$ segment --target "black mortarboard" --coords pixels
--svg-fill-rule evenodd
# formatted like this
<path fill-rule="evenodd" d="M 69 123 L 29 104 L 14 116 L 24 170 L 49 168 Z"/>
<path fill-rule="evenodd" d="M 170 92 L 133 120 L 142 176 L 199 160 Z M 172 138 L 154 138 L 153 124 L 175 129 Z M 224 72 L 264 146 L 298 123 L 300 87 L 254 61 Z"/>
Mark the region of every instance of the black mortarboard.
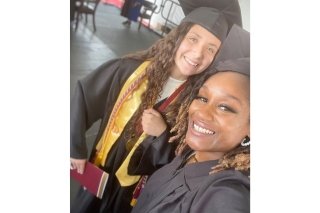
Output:
<path fill-rule="evenodd" d="M 229 30 L 231 28 L 233 24 L 237 24 L 237 25 L 242 27 L 242 19 L 240 7 L 238 0 L 179 0 L 179 2 L 185 15 L 187 15 L 196 8 L 201 7 L 209 7 L 217 9 L 223 12 L 228 23 L 229 26 Z"/>
<path fill-rule="evenodd" d="M 216 36 L 220 41 L 224 40 L 227 34 L 228 30 L 228 24 L 223 14 L 218 10 L 214 8 L 202 7 L 198 8 L 197 8 L 189 13 L 181 22 L 189 22 L 200 25 L 201 26 L 205 28 Z"/>
<path fill-rule="evenodd" d="M 232 71 L 239 72 L 246 75 L 250 76 L 250 33 L 240 27 L 234 24 L 231 29 L 226 38 L 222 44 L 220 49 L 213 62 L 213 66 L 216 71 Z"/>

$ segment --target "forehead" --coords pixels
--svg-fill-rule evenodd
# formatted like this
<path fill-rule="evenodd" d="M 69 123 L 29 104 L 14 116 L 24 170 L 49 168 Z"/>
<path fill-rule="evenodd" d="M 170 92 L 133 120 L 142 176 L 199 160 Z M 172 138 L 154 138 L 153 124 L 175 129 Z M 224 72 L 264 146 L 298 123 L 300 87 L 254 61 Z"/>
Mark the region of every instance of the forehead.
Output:
<path fill-rule="evenodd" d="M 218 38 L 212 33 L 205 28 L 198 24 L 194 24 L 190 29 L 188 33 L 189 34 L 194 34 L 202 38 L 218 40 L 219 41 L 221 40 Z"/>
<path fill-rule="evenodd" d="M 227 93 L 235 95 L 243 95 L 247 97 L 249 96 L 250 88 L 250 82 L 248 77 L 242 74 L 235 72 L 219 72 L 209 77 L 211 78 L 207 79 L 201 88 L 202 90 L 219 91 L 224 91 L 224 93 Z"/>

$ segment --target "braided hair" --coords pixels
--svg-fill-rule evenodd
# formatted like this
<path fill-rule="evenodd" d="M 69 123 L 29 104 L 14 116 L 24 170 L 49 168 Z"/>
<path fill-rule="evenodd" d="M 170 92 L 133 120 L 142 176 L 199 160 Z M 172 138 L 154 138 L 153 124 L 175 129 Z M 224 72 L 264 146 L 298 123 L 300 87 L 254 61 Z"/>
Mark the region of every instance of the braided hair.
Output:
<path fill-rule="evenodd" d="M 216 72 L 216 70 L 212 70 L 199 74 L 200 76 L 195 76 L 189 79 L 191 81 L 188 85 L 184 91 L 179 97 L 176 103 L 171 106 L 171 111 L 168 115 L 168 120 L 175 121 L 175 124 L 171 130 L 171 133 L 174 135 L 170 138 L 170 142 L 179 142 L 176 149 L 176 155 L 181 155 L 187 152 L 190 148 L 187 144 L 185 138 L 188 126 L 188 110 L 192 102 L 197 95 L 201 86 L 203 85 L 206 80 Z M 228 169 L 234 169 L 243 172 L 247 173 L 250 169 L 250 147 L 248 146 L 244 147 L 240 145 L 224 155 L 219 161 L 218 165 L 214 167 L 211 173 L 216 173 Z"/>

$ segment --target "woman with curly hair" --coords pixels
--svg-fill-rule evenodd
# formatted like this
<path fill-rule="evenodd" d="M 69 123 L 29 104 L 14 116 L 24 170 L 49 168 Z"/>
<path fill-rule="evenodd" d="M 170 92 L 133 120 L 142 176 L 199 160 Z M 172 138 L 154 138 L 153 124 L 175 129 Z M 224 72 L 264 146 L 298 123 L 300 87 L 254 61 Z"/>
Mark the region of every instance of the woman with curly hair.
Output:
<path fill-rule="evenodd" d="M 228 213 L 233 212 L 246 213 L 250 211 L 250 184 L 249 180 L 250 162 L 250 76 L 249 33 L 234 25 L 222 46 L 218 54 L 213 68 L 203 74 L 191 90 L 188 97 L 182 101 L 176 124 L 172 131 L 175 135 L 174 140 L 180 141 L 177 151 L 177 156 L 171 163 L 164 166 L 158 170 L 150 177 L 137 201 L 136 205 L 133 209 L 133 213 L 172 212 L 182 213 L 187 212 L 223 212 Z"/>
<path fill-rule="evenodd" d="M 228 30 L 228 25 L 224 16 L 220 11 L 212 8 L 198 8 L 186 16 L 178 27 L 164 38 L 159 40 L 147 50 L 107 62 L 83 79 L 79 81 L 71 104 L 71 169 L 75 169 L 80 174 L 84 172 L 87 159 L 87 149 L 85 139 L 85 133 L 94 122 L 101 119 L 101 125 L 93 149 L 89 158 L 89 162 L 93 163 L 109 174 L 105 189 L 100 200 L 85 189 L 81 188 L 71 208 L 71 212 L 130 212 L 132 208 L 130 204 L 133 192 L 140 178 L 139 172 L 131 173 L 128 169 L 128 162 L 138 146 L 146 141 L 167 141 L 170 136 L 169 130 L 171 126 L 161 114 L 176 98 L 188 83 L 187 78 L 197 75 L 204 71 L 212 62 L 222 42 L 225 38 Z M 174 151 L 168 151 L 150 173 L 170 161 L 174 156 Z"/>

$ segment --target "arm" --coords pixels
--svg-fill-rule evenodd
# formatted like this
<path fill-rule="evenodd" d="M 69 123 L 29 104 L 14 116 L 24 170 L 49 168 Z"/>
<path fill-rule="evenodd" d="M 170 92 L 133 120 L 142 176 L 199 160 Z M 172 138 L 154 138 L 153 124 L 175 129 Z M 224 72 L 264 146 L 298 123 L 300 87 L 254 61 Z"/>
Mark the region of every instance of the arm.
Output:
<path fill-rule="evenodd" d="M 140 62 L 128 62 L 128 60 L 115 59 L 117 60 L 112 60 L 102 65 L 83 79 L 78 82 L 71 104 L 71 116 L 70 120 L 71 126 L 70 125 L 71 133 L 71 143 L 70 145 L 71 157 L 77 159 L 87 159 L 87 148 L 85 138 L 85 133 L 91 126 L 95 122 L 100 119 L 105 118 L 107 119 L 120 90 L 126 79 Z M 121 72 L 121 75 L 117 74 Z"/>

